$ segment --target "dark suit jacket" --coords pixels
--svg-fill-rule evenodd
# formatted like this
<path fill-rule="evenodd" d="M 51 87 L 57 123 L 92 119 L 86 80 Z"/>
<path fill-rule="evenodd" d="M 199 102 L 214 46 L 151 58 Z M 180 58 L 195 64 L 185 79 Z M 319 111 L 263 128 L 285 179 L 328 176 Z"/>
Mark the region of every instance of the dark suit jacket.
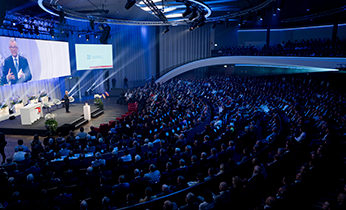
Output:
<path fill-rule="evenodd" d="M 98 187 L 93 190 L 93 196 L 97 198 L 99 198 L 99 200 L 103 200 L 101 199 L 105 196 L 108 196 L 110 198 L 112 195 L 112 186 L 108 185 L 103 185 Z"/>
<path fill-rule="evenodd" d="M 198 210 L 199 208 L 199 204 L 197 203 L 193 203 L 195 204 L 188 204 L 184 206 L 182 206 L 178 209 L 183 210 Z"/>
<path fill-rule="evenodd" d="M 144 192 L 145 189 L 148 185 L 149 184 L 146 178 L 143 177 L 139 177 L 130 181 L 130 188 L 131 192 L 136 192 L 137 190 L 141 190 L 141 192 Z"/>
<path fill-rule="evenodd" d="M 21 56 L 18 56 L 19 60 L 19 62 L 18 60 L 19 66 L 18 71 L 22 70 L 25 75 L 25 77 L 20 79 L 18 79 L 18 73 L 15 67 L 13 60 L 12 55 L 5 59 L 3 70 L 3 79 L 2 77 L 3 84 L 8 84 L 7 78 L 6 77 L 9 71 L 10 68 L 11 70 L 11 71 L 15 77 L 15 79 L 14 80 L 10 80 L 11 84 L 15 84 L 22 83 L 29 81 L 33 78 L 32 77 L 27 59 Z"/>
<path fill-rule="evenodd" d="M 226 203 L 230 201 L 231 197 L 231 193 L 228 189 L 227 191 L 221 191 L 220 194 L 215 196 L 214 199 L 215 205 L 225 204 Z"/>
<path fill-rule="evenodd" d="M 56 205 L 67 204 L 72 202 L 72 194 L 64 194 L 62 195 L 61 195 L 57 197 L 54 198 L 54 202 Z"/>

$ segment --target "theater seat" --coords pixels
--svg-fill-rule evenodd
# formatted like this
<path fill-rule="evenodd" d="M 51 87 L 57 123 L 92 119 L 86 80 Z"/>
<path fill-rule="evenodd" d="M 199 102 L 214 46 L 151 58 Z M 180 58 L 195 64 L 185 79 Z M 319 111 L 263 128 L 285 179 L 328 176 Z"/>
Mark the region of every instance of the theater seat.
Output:
<path fill-rule="evenodd" d="M 94 130 L 100 133 L 101 133 L 102 136 L 107 136 L 108 134 L 108 130 L 109 132 L 110 128 L 108 124 L 102 123 L 104 124 L 99 124 L 101 125 L 97 128 L 98 127 L 94 127 Z"/>
<path fill-rule="evenodd" d="M 114 128 L 116 123 L 116 121 L 115 120 L 111 120 L 110 122 L 109 120 L 109 124 L 110 128 Z"/>

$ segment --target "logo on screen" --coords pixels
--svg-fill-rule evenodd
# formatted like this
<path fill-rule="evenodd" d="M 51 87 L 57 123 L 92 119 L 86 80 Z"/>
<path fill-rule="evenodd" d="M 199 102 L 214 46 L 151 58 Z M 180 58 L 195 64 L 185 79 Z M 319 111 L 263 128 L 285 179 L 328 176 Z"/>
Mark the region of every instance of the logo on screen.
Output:
<path fill-rule="evenodd" d="M 87 59 L 90 60 L 91 59 L 91 55 L 87 55 Z"/>

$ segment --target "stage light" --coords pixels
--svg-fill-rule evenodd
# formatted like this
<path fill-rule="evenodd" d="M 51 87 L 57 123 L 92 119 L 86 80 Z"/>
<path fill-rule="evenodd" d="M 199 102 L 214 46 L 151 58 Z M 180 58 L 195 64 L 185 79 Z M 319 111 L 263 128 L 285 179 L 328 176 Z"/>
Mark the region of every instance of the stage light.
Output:
<path fill-rule="evenodd" d="M 54 29 L 52 29 L 54 28 L 50 29 L 49 34 L 50 32 L 51 37 L 54 38 Z"/>
<path fill-rule="evenodd" d="M 216 22 L 214 22 L 212 28 L 213 29 L 215 29 L 217 25 Z"/>
<path fill-rule="evenodd" d="M 64 23 L 65 21 L 65 15 L 63 11 L 61 10 L 59 13 L 59 21 L 60 23 Z"/>
<path fill-rule="evenodd" d="M 22 36 L 23 34 L 23 25 L 19 24 L 17 25 L 17 29 Z"/>
<path fill-rule="evenodd" d="M 125 6 L 125 9 L 128 10 L 136 3 L 136 0 L 127 0 L 127 2 Z"/>
<path fill-rule="evenodd" d="M 259 20 L 261 20 L 262 22 L 263 18 L 261 16 Z"/>
<path fill-rule="evenodd" d="M 187 2 L 183 4 L 187 5 L 186 6 L 186 8 L 182 15 L 183 17 L 187 17 L 192 11 L 190 7 L 191 5 L 191 3 Z"/>
<path fill-rule="evenodd" d="M 199 28 L 205 25 L 205 23 L 206 19 L 204 15 L 205 15 L 204 12 L 201 12 L 199 18 L 197 20 L 197 27 Z"/>
<path fill-rule="evenodd" d="M 34 31 L 37 36 L 39 36 L 39 30 L 38 26 L 35 26 L 35 27 Z"/>
<path fill-rule="evenodd" d="M 91 19 L 90 22 L 90 26 L 93 31 L 95 27 L 95 20 Z"/>
<path fill-rule="evenodd" d="M 98 37 L 98 35 L 95 35 L 96 40 Z"/>
<path fill-rule="evenodd" d="M 278 6 L 277 10 L 280 11 L 281 10 Z"/>
<path fill-rule="evenodd" d="M 78 37 L 81 38 L 81 36 L 82 35 L 78 34 Z"/>
<path fill-rule="evenodd" d="M 197 8 L 192 8 L 192 13 L 190 14 L 188 18 L 190 21 L 197 17 L 198 13 L 197 15 Z"/>
<path fill-rule="evenodd" d="M 164 35 L 166 33 L 169 32 L 169 26 L 166 26 L 164 31 L 163 32 Z"/>
<path fill-rule="evenodd" d="M 89 35 L 86 35 L 86 41 L 89 41 Z"/>
<path fill-rule="evenodd" d="M 102 44 L 107 44 L 107 41 L 109 37 L 110 30 L 110 26 L 106 24 L 105 24 L 101 27 L 103 27 L 103 31 L 101 36 L 100 39 L 99 39 Z"/>

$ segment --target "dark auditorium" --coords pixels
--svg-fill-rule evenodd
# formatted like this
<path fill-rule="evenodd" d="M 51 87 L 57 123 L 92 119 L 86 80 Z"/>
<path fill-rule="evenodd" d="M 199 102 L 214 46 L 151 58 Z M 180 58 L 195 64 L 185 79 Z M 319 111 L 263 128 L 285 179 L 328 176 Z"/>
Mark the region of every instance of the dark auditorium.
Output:
<path fill-rule="evenodd" d="M 322 210 L 346 210 L 346 71 L 346 0 L 296 0 L 125 0 L 121 1 L 99 0 L 0 0 L 0 209 L 57 210 Z"/>

